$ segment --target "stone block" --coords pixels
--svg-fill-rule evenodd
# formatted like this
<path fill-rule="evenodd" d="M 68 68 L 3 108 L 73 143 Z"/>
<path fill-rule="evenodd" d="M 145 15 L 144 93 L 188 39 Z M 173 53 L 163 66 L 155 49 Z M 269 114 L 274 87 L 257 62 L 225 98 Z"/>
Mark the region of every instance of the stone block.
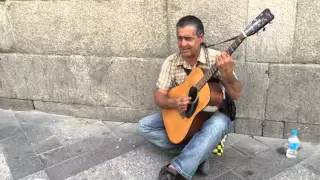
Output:
<path fill-rule="evenodd" d="M 139 109 L 156 109 L 153 98 L 153 95 L 156 89 L 156 82 L 159 74 L 163 59 L 154 59 L 110 57 L 110 58 L 91 57 L 75 56 L 52 56 L 30 55 L 4 54 L 0 56 L 0 73 L 1 77 L 0 84 L 0 96 L 9 98 L 30 99 L 39 101 L 54 102 L 59 102 L 69 104 L 82 104 L 98 106 L 129 107 Z"/>
<path fill-rule="evenodd" d="M 320 161 L 320 151 L 319 151 L 315 153 L 311 156 L 302 162 L 301 164 L 308 169 L 309 169 L 313 172 L 314 172 L 319 175 L 320 175 L 320 169 L 319 165 Z"/>
<path fill-rule="evenodd" d="M 38 156 L 40 160 L 44 166 L 46 168 L 56 164 L 64 161 L 70 158 L 70 156 L 66 150 L 65 151 L 64 147 L 61 147 L 54 149 L 47 152 L 43 153 L 39 155 Z"/>
<path fill-rule="evenodd" d="M 289 168 L 277 175 L 271 178 L 270 180 L 286 180 L 291 179 L 302 180 L 306 179 L 311 180 L 316 180 L 320 179 L 320 175 L 313 172 L 302 165 L 300 164 L 297 165 Z"/>
<path fill-rule="evenodd" d="M 98 119 L 105 119 L 105 112 L 103 107 L 101 106 L 92 106 L 77 104 L 68 104 L 49 102 L 36 101 L 34 102 L 35 106 L 35 109 L 41 111 L 48 113 L 51 113 L 65 115 L 77 117 L 87 118 Z"/>
<path fill-rule="evenodd" d="M 72 159 L 69 159 L 69 160 L 61 162 L 62 163 L 57 164 L 46 169 L 45 170 L 50 180 L 58 180 L 65 179 L 69 177 L 79 173 L 81 171 Z"/>
<path fill-rule="evenodd" d="M 103 56 L 142 57 L 146 57 L 163 56 L 167 54 L 166 11 L 166 1 L 159 1 L 151 3 L 142 0 L 134 1 L 128 1 L 123 0 L 119 1 L 39 1 L 32 3 L 21 1 L 16 1 L 8 2 L 10 9 L 8 13 L 11 19 L 17 45 L 19 51 L 23 53 L 44 54 L 62 54 L 67 55 L 74 54 Z"/>
<path fill-rule="evenodd" d="M 284 124 L 284 122 L 268 121 L 263 121 L 263 127 L 262 131 L 263 133 L 262 135 L 267 137 L 282 138 L 283 138 Z"/>
<path fill-rule="evenodd" d="M 320 114 L 320 109 L 319 102 L 320 96 L 319 92 L 320 80 L 320 65 L 299 65 L 295 64 L 289 65 L 278 65 L 271 65 L 270 70 L 270 83 L 268 91 L 268 96 L 266 114 L 266 120 L 272 120 L 290 122 L 294 122 L 316 124 L 320 124 L 319 118 Z"/>
<path fill-rule="evenodd" d="M 228 172 L 214 179 L 215 180 L 232 180 L 230 179 L 235 180 L 242 180 L 242 178 L 241 178 L 231 171 Z"/>
<path fill-rule="evenodd" d="M 11 52 L 15 51 L 16 47 L 15 46 L 13 36 L 13 30 L 10 23 L 7 12 L 7 8 L 4 3 L 1 3 L 0 1 L 0 30 L 1 28 L 0 35 L 0 52 Z"/>
<path fill-rule="evenodd" d="M 163 166 L 169 163 L 172 156 L 164 152 L 150 144 L 139 147 L 138 149 L 137 149 L 103 163 L 80 173 L 67 179 L 67 180 L 88 179 L 101 179 L 101 177 L 108 177 L 108 179 L 122 180 L 123 179 L 133 179 L 146 180 L 157 179 L 159 171 Z"/>
<path fill-rule="evenodd" d="M 216 0 L 212 1 L 200 0 L 193 0 L 186 3 L 181 0 L 168 0 L 168 23 L 169 51 L 171 53 L 176 52 L 178 49 L 177 45 L 176 30 L 176 24 L 179 19 L 186 15 L 194 15 L 201 19 L 204 25 L 205 37 L 205 41 L 208 45 L 220 42 L 228 39 L 232 37 L 240 34 L 240 31 L 244 30 L 247 25 L 246 23 L 247 13 L 247 4 L 248 0 L 241 0 L 237 1 L 227 0 Z M 245 58 L 245 41 L 235 52 L 233 56 L 236 60 L 244 62 Z M 224 50 L 230 46 L 232 42 L 227 43 L 214 47 L 215 49 Z"/>
<path fill-rule="evenodd" d="M 39 171 L 35 173 L 29 175 L 23 178 L 19 179 L 20 180 L 38 180 L 36 179 L 43 180 L 50 180 L 48 176 L 47 175 L 44 170 L 40 171 Z"/>
<path fill-rule="evenodd" d="M 275 16 L 271 24 L 266 25 L 266 31 L 260 33 L 260 34 L 249 37 L 248 39 L 246 55 L 246 61 L 263 62 L 281 62 L 288 63 L 292 62 L 292 49 L 294 42 L 294 34 L 296 15 L 297 4 L 297 0 L 286 0 L 282 1 L 272 0 L 267 1 L 255 0 L 249 0 L 248 15 L 248 19 L 250 22 L 260 13 L 268 7 Z"/>
<path fill-rule="evenodd" d="M 263 152 L 269 149 L 269 147 L 258 141 L 250 137 L 247 137 L 238 142 L 231 146 L 234 148 L 239 151 L 245 155 L 249 157 L 253 157 L 258 155 Z"/>
<path fill-rule="evenodd" d="M 0 108 L 5 109 L 19 110 L 22 111 L 30 110 L 34 109 L 33 102 L 30 100 L 11 99 L 5 98 L 0 98 Z"/>
<path fill-rule="evenodd" d="M 99 134 L 107 135 L 111 133 L 110 129 L 106 126 L 100 121 L 98 120 L 92 119 L 78 118 L 71 117 L 61 120 L 55 121 L 55 123 L 51 125 L 50 124 L 51 131 L 59 141 L 62 145 L 66 145 L 71 144 L 77 141 Z"/>
<path fill-rule="evenodd" d="M 6 161 L 6 159 L 3 153 L 0 150 L 0 178 L 4 180 L 11 180 L 13 179 L 11 174 L 10 169 L 7 164 Z"/>
<path fill-rule="evenodd" d="M 218 162 L 222 164 L 226 167 L 230 169 L 233 169 L 237 167 L 241 166 L 244 164 L 248 163 L 249 159 L 250 158 L 235 149 L 231 147 L 229 147 L 224 149 L 224 154 L 221 156 L 214 156 L 212 157 L 213 163 Z"/>
<path fill-rule="evenodd" d="M 19 179 L 24 177 L 30 174 L 36 173 L 44 168 L 40 161 L 37 157 L 31 157 L 30 159 L 23 161 L 22 161 L 11 166 L 10 165 L 10 169 L 13 179 Z"/>
<path fill-rule="evenodd" d="M 237 109 L 237 117 L 257 119 L 265 119 L 265 108 L 267 97 L 267 91 L 269 83 L 268 73 L 268 69 L 269 65 L 265 63 L 237 63 L 235 66 L 235 72 L 237 76 L 243 87 L 242 94 L 241 98 L 235 102 Z"/>
<path fill-rule="evenodd" d="M 143 118 L 144 117 L 152 114 L 156 112 L 155 111 L 139 109 L 126 108 L 110 107 L 105 107 L 105 111 L 106 115 L 105 115 L 104 119 L 112 121 L 123 122 L 137 122 Z"/>
<path fill-rule="evenodd" d="M 295 123 L 286 122 L 285 124 L 284 133 L 285 138 L 287 138 L 291 135 L 291 131 L 294 129 L 297 129 L 298 131 L 298 135 L 301 141 L 314 142 L 320 142 L 320 125 L 309 124 Z"/>
<path fill-rule="evenodd" d="M 318 28 L 320 25 L 320 15 L 318 11 L 320 7 L 320 2 L 316 0 L 305 0 L 303 1 L 299 0 L 298 3 L 295 31 L 295 34 L 293 50 L 293 58 L 294 56 L 293 62 L 302 63 L 320 63 L 320 51 L 319 53 L 320 45 L 320 35 L 318 32 Z"/>
<path fill-rule="evenodd" d="M 243 119 L 237 119 L 235 127 L 235 133 L 240 134 L 252 135 L 261 136 L 262 134 L 262 122 L 261 120 Z"/>

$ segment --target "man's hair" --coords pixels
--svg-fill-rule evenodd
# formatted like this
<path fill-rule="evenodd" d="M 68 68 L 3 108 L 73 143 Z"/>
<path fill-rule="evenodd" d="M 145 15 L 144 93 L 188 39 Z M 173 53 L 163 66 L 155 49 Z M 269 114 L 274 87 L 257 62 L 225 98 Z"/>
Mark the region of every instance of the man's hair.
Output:
<path fill-rule="evenodd" d="M 177 23 L 176 26 L 177 30 L 178 28 L 182 28 L 188 25 L 191 25 L 195 27 L 196 29 L 196 34 L 199 38 L 201 35 L 202 34 L 204 34 L 204 27 L 202 21 L 198 18 L 194 16 L 190 15 L 182 17 Z"/>

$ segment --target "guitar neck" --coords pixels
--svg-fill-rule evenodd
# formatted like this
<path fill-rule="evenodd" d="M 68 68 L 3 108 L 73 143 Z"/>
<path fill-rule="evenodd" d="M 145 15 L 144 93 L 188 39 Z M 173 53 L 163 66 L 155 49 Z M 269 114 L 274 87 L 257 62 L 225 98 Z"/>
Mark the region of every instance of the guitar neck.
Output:
<path fill-rule="evenodd" d="M 199 91 L 208 81 L 212 76 L 216 76 L 216 75 L 218 71 L 218 67 L 217 69 L 216 64 L 214 64 L 205 74 L 201 79 L 196 85 L 196 87 L 198 90 Z M 246 37 L 242 32 L 234 41 L 229 47 L 226 51 L 229 55 L 232 55 L 233 53 L 239 46 L 244 40 Z"/>

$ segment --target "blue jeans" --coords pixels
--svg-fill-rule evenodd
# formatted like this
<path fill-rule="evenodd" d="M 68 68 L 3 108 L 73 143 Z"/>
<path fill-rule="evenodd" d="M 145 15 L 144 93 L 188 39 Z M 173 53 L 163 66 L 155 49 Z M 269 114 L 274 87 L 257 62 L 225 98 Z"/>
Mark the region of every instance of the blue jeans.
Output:
<path fill-rule="evenodd" d="M 187 179 L 191 179 L 197 170 L 200 164 L 209 157 L 220 142 L 223 137 L 230 132 L 231 128 L 231 123 L 230 118 L 218 111 L 216 111 L 204 124 L 201 129 L 201 130 L 196 133 L 189 142 L 188 144 L 173 144 L 169 139 L 166 133 L 164 124 L 161 112 L 147 116 L 139 121 L 139 130 L 142 135 L 149 141 L 158 147 L 163 148 L 172 153 L 181 153 L 173 159 L 171 163 L 178 172 Z"/>

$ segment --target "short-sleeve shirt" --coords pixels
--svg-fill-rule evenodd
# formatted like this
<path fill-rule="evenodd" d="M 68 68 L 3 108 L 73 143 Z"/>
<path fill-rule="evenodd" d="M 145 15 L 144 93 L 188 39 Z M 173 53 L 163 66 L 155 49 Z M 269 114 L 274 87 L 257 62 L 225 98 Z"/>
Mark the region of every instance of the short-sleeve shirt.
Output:
<path fill-rule="evenodd" d="M 216 56 L 221 54 L 221 52 L 213 49 L 201 47 L 200 55 L 199 56 L 197 62 L 197 64 L 193 67 L 185 61 L 179 52 L 176 53 L 169 56 L 164 62 L 162 66 L 156 86 L 161 89 L 168 90 L 169 90 L 178 85 L 184 82 L 187 77 L 187 75 L 184 69 L 184 68 L 189 69 L 191 69 L 195 67 L 201 67 L 199 68 L 209 69 L 215 64 L 216 60 L 215 61 Z M 225 97 L 225 89 L 221 83 L 221 88 L 223 93 L 224 99 Z M 237 78 L 235 73 L 233 72 L 236 78 Z M 218 76 L 220 75 L 218 71 Z"/>

